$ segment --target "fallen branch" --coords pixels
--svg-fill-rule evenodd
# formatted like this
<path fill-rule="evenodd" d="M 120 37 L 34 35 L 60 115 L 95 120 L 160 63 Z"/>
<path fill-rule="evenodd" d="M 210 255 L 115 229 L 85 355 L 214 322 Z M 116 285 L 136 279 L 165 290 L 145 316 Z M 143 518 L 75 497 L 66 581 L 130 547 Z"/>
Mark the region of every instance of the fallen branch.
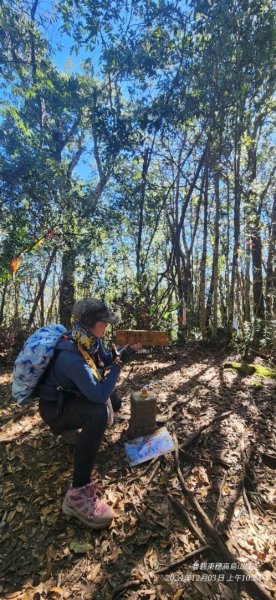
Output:
<path fill-rule="evenodd" d="M 273 356 L 273 351 L 272 351 L 269 353 L 264 352 L 259 349 L 252 348 L 251 351 L 253 354 L 261 357 L 267 360 L 271 360 L 275 359 L 275 352 Z"/>
<path fill-rule="evenodd" d="M 133 482 L 134 481 L 138 478 L 140 479 L 142 475 L 143 476 L 146 475 L 153 465 L 158 462 L 159 464 L 160 460 L 159 457 L 157 457 L 150 461 L 150 463 L 144 469 L 140 471 L 134 476 L 133 476 L 129 479 L 127 479 L 128 484 Z M 117 479 L 116 480 L 117 482 Z"/>
<path fill-rule="evenodd" d="M 194 510 L 204 532 L 207 537 L 213 541 L 213 550 L 219 558 L 229 563 L 237 563 L 237 560 L 228 549 L 223 540 L 212 524 L 209 518 L 197 500 L 186 486 L 179 463 L 178 442 L 174 433 L 173 435 L 175 446 L 175 463 L 177 475 L 186 499 Z M 272 600 L 272 598 L 266 591 L 255 579 L 251 578 L 245 570 L 236 568 L 235 573 L 245 577 L 241 584 L 249 594 L 250 593 L 255 600 Z M 179 511 L 182 505 L 179 503 Z"/>
<path fill-rule="evenodd" d="M 267 466 L 272 469 L 276 469 L 276 456 L 271 454 L 266 453 L 262 452 L 261 455 L 262 460 L 266 466 L 267 464 Z"/>
<path fill-rule="evenodd" d="M 31 407 L 30 405 L 21 410 L 17 412 L 16 412 L 11 416 L 6 417 L 0 420 L 0 428 L 8 422 L 14 422 L 18 420 L 23 416 L 28 413 L 29 413 L 31 417 L 37 410 L 33 405 Z"/>
<path fill-rule="evenodd" d="M 244 483 L 242 483 L 242 492 L 245 505 L 249 514 L 250 518 L 252 522 L 253 524 L 254 522 L 254 517 L 249 500 L 248 499 L 245 488 Z"/>
<path fill-rule="evenodd" d="M 175 406 L 177 406 L 181 405 L 183 408 L 182 403 L 180 405 L 179 401 L 175 401 L 170 404 L 168 414 L 163 416 L 160 416 L 156 418 L 156 422 L 157 424 L 161 424 L 166 423 L 171 420 L 173 414 L 173 410 Z"/>
<path fill-rule="evenodd" d="M 138 519 L 141 523 L 141 524 L 150 529 L 154 528 L 153 527 L 152 524 L 148 522 L 148 521 L 138 510 L 134 502 L 131 502 L 131 504 L 135 512 Z"/>
<path fill-rule="evenodd" d="M 205 545 L 184 556 L 184 557 L 172 563 L 171 563 L 165 567 L 159 569 L 155 571 L 155 573 L 160 574 L 166 573 L 167 572 L 175 568 L 176 568 L 186 562 L 191 558 L 195 556 L 204 552 L 205 550 L 210 549 L 210 545 Z"/>
<path fill-rule="evenodd" d="M 188 528 L 203 545 L 206 545 L 206 541 L 201 531 L 198 526 L 191 518 L 189 514 L 185 509 L 183 505 L 169 494 L 168 495 L 169 499 L 173 507 L 175 513 L 178 519 L 182 525 L 186 528 Z"/>
<path fill-rule="evenodd" d="M 254 518 L 248 498 L 246 492 L 244 483 L 246 476 L 247 478 L 246 470 L 246 466 L 248 463 L 248 457 L 246 453 L 245 446 L 245 437 L 244 432 L 243 430 L 243 435 L 241 441 L 241 463 L 242 467 L 241 478 L 241 487 L 244 503 L 249 514 L 251 520 L 254 524 Z"/>
<path fill-rule="evenodd" d="M 221 499 L 223 486 L 225 482 L 226 475 L 224 473 L 223 477 L 219 490 L 219 495 L 216 506 L 215 511 L 213 517 L 213 523 L 215 526 L 215 524 L 217 520 L 219 507 Z"/>
<path fill-rule="evenodd" d="M 142 584 L 140 580 L 130 580 L 128 581 L 127 581 L 123 584 L 115 588 L 112 592 L 111 596 L 112 600 L 113 600 L 122 592 L 128 589 L 133 587 L 137 587 Z"/>
<path fill-rule="evenodd" d="M 160 467 L 160 460 L 158 460 L 158 461 L 155 466 L 155 467 L 152 472 L 147 482 L 147 488 L 151 482 L 154 478 L 158 471 Z"/>

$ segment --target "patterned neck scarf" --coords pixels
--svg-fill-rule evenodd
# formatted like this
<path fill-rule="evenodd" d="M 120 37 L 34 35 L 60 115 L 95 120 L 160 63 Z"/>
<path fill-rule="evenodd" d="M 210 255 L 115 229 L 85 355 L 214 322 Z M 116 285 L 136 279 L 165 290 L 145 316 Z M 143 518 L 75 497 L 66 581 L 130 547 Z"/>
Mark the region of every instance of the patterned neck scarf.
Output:
<path fill-rule="evenodd" d="M 75 320 L 72 325 L 72 338 L 76 343 L 76 344 L 81 346 L 88 352 L 93 354 L 98 351 L 99 342 L 96 338 L 85 329 Z"/>
<path fill-rule="evenodd" d="M 99 362 L 99 358 L 97 354 L 99 347 L 99 340 L 82 327 L 77 321 L 72 323 L 72 338 L 76 344 L 79 351 L 85 360 L 92 372 L 97 381 L 102 381 L 103 377 L 102 373 L 98 370 Z"/>
<path fill-rule="evenodd" d="M 98 369 L 91 355 L 78 344 L 78 349 L 80 353 L 83 357 L 93 374 L 97 381 L 101 381 L 103 380 L 103 376 L 99 370 Z"/>

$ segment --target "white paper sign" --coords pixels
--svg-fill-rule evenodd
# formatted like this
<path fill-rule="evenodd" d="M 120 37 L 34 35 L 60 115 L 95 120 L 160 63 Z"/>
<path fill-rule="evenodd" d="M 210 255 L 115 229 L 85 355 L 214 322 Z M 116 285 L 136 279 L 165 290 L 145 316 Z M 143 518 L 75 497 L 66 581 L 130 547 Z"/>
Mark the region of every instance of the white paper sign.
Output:
<path fill-rule="evenodd" d="M 125 446 L 126 453 L 130 466 L 134 466 L 151 459 L 175 450 L 174 442 L 166 427 L 162 427 L 154 432 L 154 433 L 136 438 L 130 442 L 124 444 Z"/>

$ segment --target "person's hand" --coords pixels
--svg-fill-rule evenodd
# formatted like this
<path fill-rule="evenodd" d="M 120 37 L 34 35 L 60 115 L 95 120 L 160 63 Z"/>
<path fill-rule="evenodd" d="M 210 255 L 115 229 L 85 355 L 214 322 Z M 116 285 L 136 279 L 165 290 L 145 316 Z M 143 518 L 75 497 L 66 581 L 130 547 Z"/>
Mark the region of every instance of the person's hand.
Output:
<path fill-rule="evenodd" d="M 130 348 L 135 352 L 141 349 L 142 349 L 142 344 L 140 343 L 137 343 L 130 345 Z"/>
<path fill-rule="evenodd" d="M 128 345 L 124 346 L 121 351 L 121 360 L 125 363 L 129 361 L 134 353 L 141 349 L 142 347 L 141 343 L 134 343 L 136 344 Z"/>
<path fill-rule="evenodd" d="M 122 366 L 128 361 L 129 357 L 129 353 L 131 353 L 131 352 L 128 345 L 123 346 L 119 351 L 117 347 L 113 342 L 111 351 L 112 353 L 113 363 L 118 364 L 116 365 Z"/>
<path fill-rule="evenodd" d="M 112 363 L 114 366 L 114 364 L 120 367 L 121 369 L 124 365 L 124 364 L 122 360 L 121 361 L 120 357 L 116 357 L 113 361 Z"/>
<path fill-rule="evenodd" d="M 116 343 L 112 343 L 111 350 L 112 357 L 112 361 L 115 362 L 117 358 L 120 358 L 120 353 L 115 344 Z"/>
<path fill-rule="evenodd" d="M 120 354 L 119 352 L 121 362 L 124 364 L 126 364 L 128 361 L 130 357 L 131 353 L 130 346 L 127 344 L 120 349 Z"/>
<path fill-rule="evenodd" d="M 124 363 L 124 362 L 122 359 L 122 355 L 121 357 L 122 352 L 118 350 L 116 345 L 113 342 L 111 351 L 112 357 L 112 363 L 122 368 Z"/>
<path fill-rule="evenodd" d="M 119 351 L 117 347 L 113 342 L 111 351 L 112 353 L 113 363 L 118 364 L 116 365 L 122 366 L 128 362 L 132 354 L 132 353 L 136 352 L 142 348 L 142 347 L 141 343 L 137 343 L 130 345 L 128 344 L 124 346 L 123 346 Z"/>

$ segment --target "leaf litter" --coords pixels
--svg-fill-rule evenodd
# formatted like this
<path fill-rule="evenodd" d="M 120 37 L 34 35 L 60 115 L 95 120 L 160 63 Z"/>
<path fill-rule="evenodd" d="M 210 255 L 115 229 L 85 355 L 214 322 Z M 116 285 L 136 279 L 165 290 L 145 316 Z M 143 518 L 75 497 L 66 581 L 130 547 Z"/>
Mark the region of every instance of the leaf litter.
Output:
<path fill-rule="evenodd" d="M 224 352 L 206 351 L 197 346 L 189 353 L 174 349 L 139 357 L 126 370 L 120 387 L 124 400 L 123 409 L 113 428 L 107 432 L 98 457 L 95 476 L 105 500 L 113 505 L 116 516 L 110 528 L 102 531 L 88 530 L 76 521 L 68 519 L 61 511 L 61 503 L 71 478 L 74 451 L 64 444 L 60 437 L 54 437 L 43 423 L 33 406 L 22 414 L 10 397 L 10 374 L 7 370 L 0 373 L 0 446 L 2 454 L 1 468 L 0 559 L 0 598 L 7 600 L 33 600 L 63 598 L 105 600 L 115 598 L 192 598 L 233 598 L 237 592 L 223 581 L 195 579 L 195 562 L 207 564 L 201 574 L 214 575 L 212 550 L 197 555 L 181 566 L 172 566 L 186 555 L 200 548 L 200 543 L 191 528 L 180 523 L 169 500 L 169 494 L 187 506 L 176 473 L 172 453 L 130 470 L 124 452 L 124 442 L 127 438 L 130 389 L 138 389 L 149 383 L 151 391 L 157 395 L 158 405 L 157 423 L 164 423 L 185 449 L 180 454 L 182 471 L 187 487 L 197 499 L 224 538 L 240 564 L 246 566 L 271 597 L 275 597 L 275 471 L 263 462 L 262 453 L 273 453 L 273 398 L 276 383 L 264 379 L 262 388 L 252 386 L 252 377 L 242 377 L 222 369 L 224 362 L 233 359 Z M 168 575 L 160 575 L 157 570 L 168 565 Z M 216 421 L 216 417 L 231 410 L 226 419 Z M 252 597 L 243 589 L 240 597 L 246 599 Z M 198 436 L 193 435 L 206 425 Z"/>

